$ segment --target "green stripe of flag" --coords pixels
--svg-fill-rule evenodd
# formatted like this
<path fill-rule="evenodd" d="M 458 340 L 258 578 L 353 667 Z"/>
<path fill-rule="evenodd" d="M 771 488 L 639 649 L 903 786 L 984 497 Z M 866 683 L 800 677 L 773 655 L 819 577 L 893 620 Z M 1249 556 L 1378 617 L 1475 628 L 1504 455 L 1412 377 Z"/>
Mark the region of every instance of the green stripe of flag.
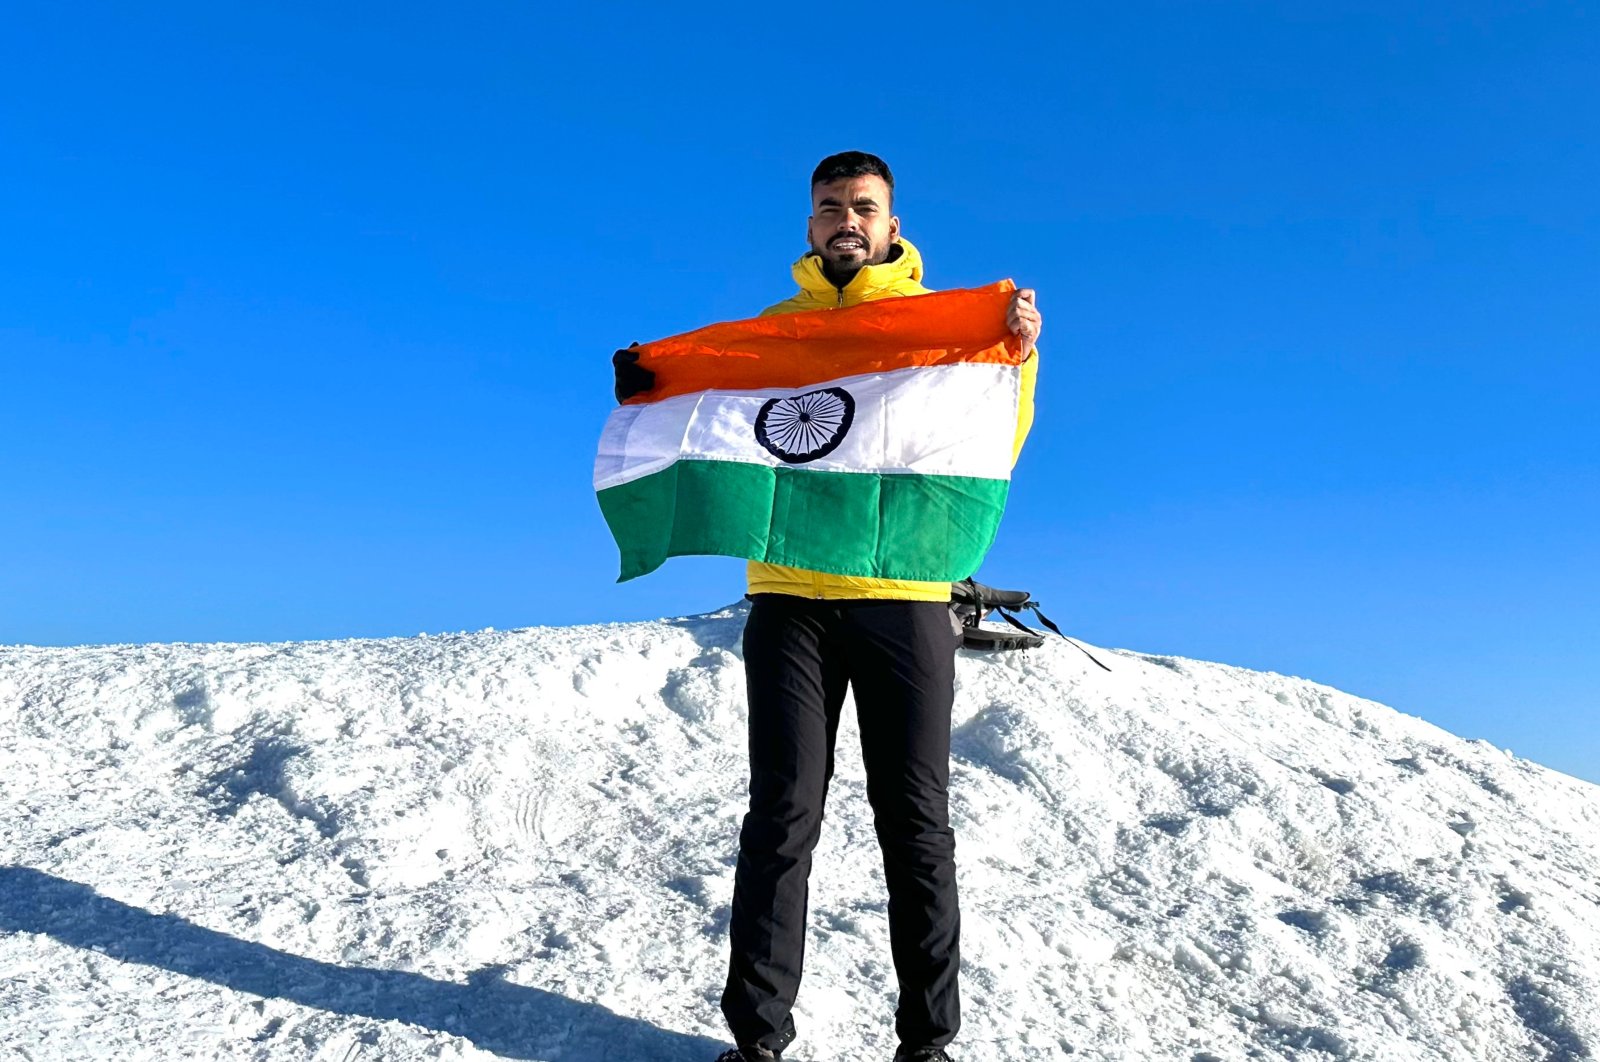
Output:
<path fill-rule="evenodd" d="M 602 511 L 620 547 L 622 582 L 650 572 L 674 555 L 724 555 L 837 574 L 890 579 L 957 581 L 974 573 L 995 537 L 1009 488 L 1009 480 L 949 476 L 832 472 L 723 461 L 680 460 L 662 471 L 597 493 Z"/>

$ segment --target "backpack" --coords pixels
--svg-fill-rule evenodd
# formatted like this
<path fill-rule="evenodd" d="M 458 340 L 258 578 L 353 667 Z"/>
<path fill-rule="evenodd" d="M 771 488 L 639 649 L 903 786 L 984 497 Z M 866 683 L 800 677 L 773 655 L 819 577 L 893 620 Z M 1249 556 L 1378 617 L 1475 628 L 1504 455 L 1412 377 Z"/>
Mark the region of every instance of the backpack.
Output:
<path fill-rule="evenodd" d="M 963 647 L 983 651 L 1008 650 L 1036 648 L 1044 644 L 1045 636 L 1021 622 L 1013 613 L 1029 609 L 1043 626 L 1080 650 L 1096 665 L 1108 672 L 1112 670 L 1080 644 L 1064 635 L 1056 625 L 1040 611 L 1039 605 L 1027 591 L 996 589 L 970 578 L 952 584 L 950 608 L 962 623 Z M 984 618 L 996 612 L 1016 631 L 996 631 L 980 626 Z"/>

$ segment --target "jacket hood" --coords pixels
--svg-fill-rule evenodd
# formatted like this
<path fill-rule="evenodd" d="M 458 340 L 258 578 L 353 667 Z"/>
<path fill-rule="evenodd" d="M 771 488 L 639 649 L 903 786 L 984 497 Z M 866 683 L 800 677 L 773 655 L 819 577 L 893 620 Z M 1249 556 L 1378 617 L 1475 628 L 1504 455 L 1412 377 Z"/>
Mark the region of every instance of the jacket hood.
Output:
<path fill-rule="evenodd" d="M 899 253 L 892 251 L 890 260 L 880 264 L 863 266 L 842 291 L 847 300 L 852 303 L 868 296 L 873 292 L 898 286 L 908 282 L 919 283 L 923 275 L 923 265 L 919 250 L 902 236 L 894 243 Z M 792 275 L 804 293 L 820 301 L 832 301 L 842 292 L 824 275 L 821 255 L 809 251 L 792 265 Z"/>

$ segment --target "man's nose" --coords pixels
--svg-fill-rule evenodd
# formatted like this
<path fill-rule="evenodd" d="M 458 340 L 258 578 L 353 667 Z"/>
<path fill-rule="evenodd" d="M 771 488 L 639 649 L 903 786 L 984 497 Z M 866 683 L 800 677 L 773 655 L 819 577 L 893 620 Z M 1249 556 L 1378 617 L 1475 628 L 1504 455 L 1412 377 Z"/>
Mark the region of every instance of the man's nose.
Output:
<path fill-rule="evenodd" d="M 837 228 L 840 231 L 859 231 L 860 225 L 860 217 L 852 211 L 846 211 L 840 218 Z"/>

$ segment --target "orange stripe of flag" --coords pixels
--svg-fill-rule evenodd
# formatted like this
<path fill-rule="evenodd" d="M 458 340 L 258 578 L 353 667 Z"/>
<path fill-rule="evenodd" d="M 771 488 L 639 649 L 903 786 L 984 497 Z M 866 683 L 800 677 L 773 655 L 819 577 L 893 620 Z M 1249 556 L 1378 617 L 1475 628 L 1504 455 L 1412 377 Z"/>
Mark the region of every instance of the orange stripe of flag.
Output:
<path fill-rule="evenodd" d="M 800 387 L 841 377 L 960 362 L 1019 364 L 1026 359 L 1020 340 L 1005 325 L 1006 314 L 1015 285 L 1007 279 L 988 286 L 872 301 L 848 308 L 784 314 L 716 324 L 639 346 L 639 365 L 656 373 L 655 387 L 628 402 L 641 404 L 710 389 L 737 390 L 773 387 Z"/>

